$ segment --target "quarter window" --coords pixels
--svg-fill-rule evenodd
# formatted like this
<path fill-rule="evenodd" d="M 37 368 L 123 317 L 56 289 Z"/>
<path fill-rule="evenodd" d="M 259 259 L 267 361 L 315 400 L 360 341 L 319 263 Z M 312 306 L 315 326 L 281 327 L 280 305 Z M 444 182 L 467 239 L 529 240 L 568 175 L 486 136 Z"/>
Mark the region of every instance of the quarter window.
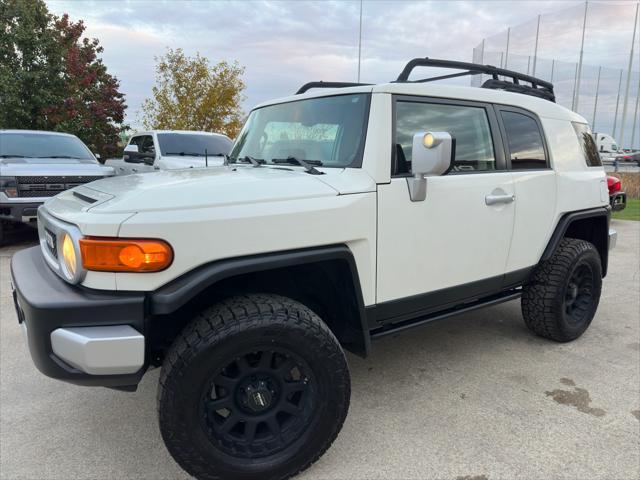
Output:
<path fill-rule="evenodd" d="M 572 124 L 578 138 L 579 143 L 583 151 L 586 164 L 591 167 L 596 166 L 601 166 L 602 164 L 597 147 L 589 128 L 587 124 L 573 122 Z"/>
<path fill-rule="evenodd" d="M 538 169 L 547 167 L 547 162 L 541 133 L 537 123 L 532 117 L 519 113 L 507 111 L 502 111 L 501 114 L 507 138 L 512 169 Z"/>
<path fill-rule="evenodd" d="M 442 131 L 450 133 L 455 140 L 455 158 L 452 171 L 465 172 L 491 171 L 496 169 L 495 157 L 489 123 L 485 109 L 481 107 L 415 102 L 399 101 L 396 105 L 395 157 L 394 174 L 404 174 L 411 173 L 412 149 L 413 137 L 415 133 L 427 131 Z"/>

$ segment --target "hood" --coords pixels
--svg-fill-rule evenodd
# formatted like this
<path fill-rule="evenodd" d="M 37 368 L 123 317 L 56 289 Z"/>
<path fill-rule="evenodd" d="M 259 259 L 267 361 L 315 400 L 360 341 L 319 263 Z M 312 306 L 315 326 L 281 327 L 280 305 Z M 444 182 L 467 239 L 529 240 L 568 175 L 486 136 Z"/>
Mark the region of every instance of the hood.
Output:
<path fill-rule="evenodd" d="M 93 212 L 117 213 L 173 210 L 280 201 L 288 201 L 338 195 L 339 191 L 323 178 L 340 174 L 341 169 L 326 169 L 334 171 L 322 176 L 311 175 L 300 169 L 288 169 L 268 167 L 235 166 L 197 169 L 171 170 L 150 173 L 113 177 L 93 182 L 85 187 L 84 192 L 92 190 L 113 197 L 88 208 Z"/>
<path fill-rule="evenodd" d="M 165 168 L 193 168 L 209 166 L 222 166 L 224 162 L 224 157 L 216 155 L 209 155 L 206 161 L 204 157 L 184 155 L 163 155 L 160 159 L 163 163 Z"/>
<path fill-rule="evenodd" d="M 67 175 L 74 176 L 105 176 L 113 174 L 113 169 L 102 165 L 95 160 L 47 158 L 0 158 L 0 175 L 7 176 L 31 176 L 35 175 L 48 176 L 63 176 Z"/>

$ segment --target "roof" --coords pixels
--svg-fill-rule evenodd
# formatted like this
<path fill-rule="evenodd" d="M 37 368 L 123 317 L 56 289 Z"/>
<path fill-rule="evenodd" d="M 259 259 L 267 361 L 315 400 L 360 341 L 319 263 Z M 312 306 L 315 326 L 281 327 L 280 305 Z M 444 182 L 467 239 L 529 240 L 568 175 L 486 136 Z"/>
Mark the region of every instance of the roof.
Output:
<path fill-rule="evenodd" d="M 42 134 L 50 135 L 67 136 L 74 137 L 76 136 L 68 133 L 49 131 L 34 130 L 20 129 L 0 129 L 0 133 L 6 133 L 29 134 Z"/>
<path fill-rule="evenodd" d="M 256 109 L 264 106 L 326 96 L 341 95 L 353 93 L 382 93 L 412 96 L 423 96 L 461 100 L 468 100 L 520 107 L 531 111 L 542 117 L 562 119 L 584 123 L 588 123 L 582 116 L 553 102 L 529 95 L 492 89 L 466 86 L 459 86 L 431 83 L 387 83 L 375 85 L 313 90 L 303 94 L 295 95 L 273 100 L 259 104 Z"/>

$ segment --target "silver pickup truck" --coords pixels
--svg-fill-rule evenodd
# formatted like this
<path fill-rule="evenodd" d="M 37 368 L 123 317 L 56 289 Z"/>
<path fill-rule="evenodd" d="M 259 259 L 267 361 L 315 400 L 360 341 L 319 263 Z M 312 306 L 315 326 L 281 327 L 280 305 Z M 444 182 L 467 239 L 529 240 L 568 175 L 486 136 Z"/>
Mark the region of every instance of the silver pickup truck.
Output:
<path fill-rule="evenodd" d="M 0 245 L 4 243 L 6 227 L 17 222 L 35 225 L 37 208 L 47 199 L 63 191 L 81 184 L 114 175 L 114 168 L 102 166 L 93 154 L 81 140 L 73 135 L 63 133 L 25 130 L 0 130 Z"/>

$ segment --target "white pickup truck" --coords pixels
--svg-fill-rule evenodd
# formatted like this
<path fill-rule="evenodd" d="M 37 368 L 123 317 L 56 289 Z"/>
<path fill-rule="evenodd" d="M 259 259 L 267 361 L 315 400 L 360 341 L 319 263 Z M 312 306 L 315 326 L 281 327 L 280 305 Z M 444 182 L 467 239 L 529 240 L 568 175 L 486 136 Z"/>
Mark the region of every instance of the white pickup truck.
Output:
<path fill-rule="evenodd" d="M 223 164 L 225 155 L 229 153 L 233 142 L 226 136 L 222 134 L 197 131 L 153 130 L 154 131 L 139 132 L 132 136 L 125 148 L 122 159 L 108 159 L 105 164 L 114 168 L 117 175 L 123 175 L 161 170 L 201 167 Z"/>

